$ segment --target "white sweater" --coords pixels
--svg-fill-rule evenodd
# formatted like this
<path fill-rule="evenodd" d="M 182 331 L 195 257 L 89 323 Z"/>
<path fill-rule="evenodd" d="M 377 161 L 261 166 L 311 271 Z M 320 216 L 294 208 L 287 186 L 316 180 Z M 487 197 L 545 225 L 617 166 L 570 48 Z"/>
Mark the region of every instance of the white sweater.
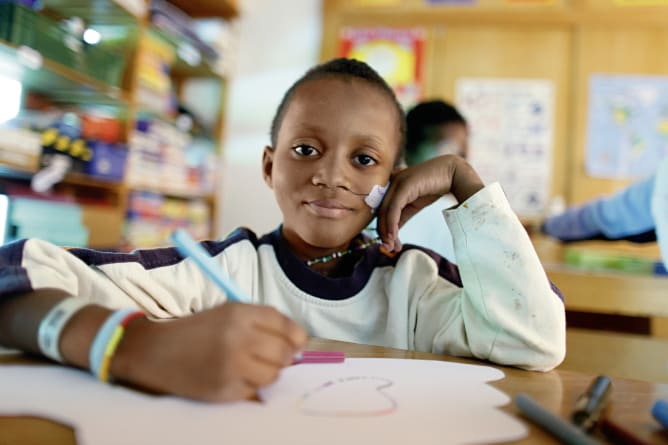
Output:
<path fill-rule="evenodd" d="M 259 239 L 249 230 L 239 229 L 224 241 L 203 243 L 209 252 L 255 303 L 274 306 L 300 324 L 313 336 L 353 342 L 478 358 L 534 370 L 549 370 L 558 365 L 565 356 L 565 313 L 563 303 L 547 278 L 528 236 L 510 207 L 499 185 L 492 183 L 457 208 L 445 211 L 445 219 L 453 237 L 459 268 L 429 250 L 408 245 L 396 256 L 386 255 L 376 245 L 368 249 L 350 277 L 329 278 L 313 272 L 290 252 L 278 230 Z M 68 251 L 40 240 L 23 240 L 0 248 L 0 299 L 7 294 L 41 288 L 58 288 L 111 308 L 136 306 L 157 319 L 180 317 L 224 303 L 226 295 L 201 273 L 190 259 L 184 259 L 172 248 L 138 251 L 126 254 L 77 249 Z M 434 221 L 432 231 L 443 230 L 443 221 Z"/>

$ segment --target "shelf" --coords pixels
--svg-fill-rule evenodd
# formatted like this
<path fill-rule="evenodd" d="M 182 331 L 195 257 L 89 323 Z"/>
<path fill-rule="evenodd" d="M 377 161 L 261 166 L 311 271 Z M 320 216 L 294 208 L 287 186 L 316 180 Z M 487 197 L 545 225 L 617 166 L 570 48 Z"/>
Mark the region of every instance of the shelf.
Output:
<path fill-rule="evenodd" d="M 34 59 L 31 55 L 26 56 L 19 48 L 8 42 L 0 39 L 0 70 L 4 75 L 21 81 L 25 89 L 40 92 L 58 102 L 73 103 L 95 103 L 105 105 L 127 105 L 127 93 L 120 88 L 108 85 L 91 77 L 49 60 L 42 56 L 41 66 L 35 69 L 29 67 Z"/>
<path fill-rule="evenodd" d="M 168 0 L 173 4 L 185 12 L 185 13 L 194 18 L 221 17 L 227 19 L 231 19 L 236 17 L 239 15 L 239 11 L 237 1 L 233 0 Z"/>
<path fill-rule="evenodd" d="M 126 3 L 109 0 L 44 0 L 44 4 L 46 9 L 54 11 L 63 17 L 81 17 L 86 23 L 93 24 L 102 23 L 106 25 L 123 25 L 136 24 L 137 18 L 143 17 L 146 13 L 146 5 L 143 1 L 135 2 L 141 6 L 135 11 L 130 11 L 119 3 Z"/>
<path fill-rule="evenodd" d="M 171 75 L 175 78 L 192 78 L 196 77 L 201 78 L 215 78 L 221 80 L 223 79 L 222 75 L 213 70 L 209 64 L 205 61 L 200 62 L 200 64 L 196 66 L 189 65 L 181 59 L 177 57 L 176 61 L 171 68 Z"/>
<path fill-rule="evenodd" d="M 223 79 L 222 75 L 214 71 L 203 55 L 199 64 L 194 66 L 189 64 L 179 57 L 178 52 L 174 62 L 170 68 L 170 76 L 177 78 L 182 78 L 201 77 Z M 154 26 L 150 26 L 149 32 L 166 42 L 173 47 L 178 49 L 179 45 L 184 41 L 195 47 L 194 43 L 186 38 L 180 38 L 168 32 L 162 30 Z"/>
<path fill-rule="evenodd" d="M 201 199 L 207 202 L 211 202 L 215 201 L 215 193 L 203 193 L 194 191 L 176 190 L 170 189 L 163 187 L 158 187 L 135 185 L 130 184 L 127 188 L 131 191 L 142 192 L 150 192 L 170 197 L 184 199 Z"/>
<path fill-rule="evenodd" d="M 89 188 L 98 188 L 111 190 L 119 193 L 124 186 L 121 182 L 116 182 L 95 177 L 81 173 L 69 173 L 61 183 L 65 184 L 88 187 Z"/>
<path fill-rule="evenodd" d="M 81 173 L 68 173 L 64 179 L 57 184 L 63 184 L 108 190 L 119 193 L 124 186 L 123 183 L 106 180 Z M 5 165 L 0 163 L 0 178 L 14 179 L 24 181 L 30 181 L 32 177 L 38 171 L 33 171 Z"/>

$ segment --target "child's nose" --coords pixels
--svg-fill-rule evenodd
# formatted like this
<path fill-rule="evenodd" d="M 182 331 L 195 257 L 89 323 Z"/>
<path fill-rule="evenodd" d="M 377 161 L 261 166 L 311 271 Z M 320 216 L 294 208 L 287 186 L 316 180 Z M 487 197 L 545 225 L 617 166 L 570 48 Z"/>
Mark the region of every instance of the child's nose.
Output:
<path fill-rule="evenodd" d="M 349 165 L 348 167 L 347 159 L 341 159 L 333 156 L 331 157 L 324 157 L 319 163 L 318 168 L 313 176 L 313 184 L 317 186 L 324 186 L 330 188 L 343 188 L 350 191 Z"/>

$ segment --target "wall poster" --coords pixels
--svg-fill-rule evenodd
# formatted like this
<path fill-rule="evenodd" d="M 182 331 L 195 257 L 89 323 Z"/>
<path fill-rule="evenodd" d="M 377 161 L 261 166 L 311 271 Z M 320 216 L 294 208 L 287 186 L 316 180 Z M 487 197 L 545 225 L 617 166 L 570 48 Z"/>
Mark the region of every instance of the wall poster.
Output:
<path fill-rule="evenodd" d="M 554 87 L 552 81 L 541 79 L 462 78 L 456 82 L 456 104 L 468 121 L 470 129 L 469 150 L 469 160 L 476 169 L 485 183 L 500 182 L 514 211 L 521 217 L 530 218 L 541 217 L 549 200 L 554 124 Z"/>
<path fill-rule="evenodd" d="M 394 90 L 400 103 L 405 107 L 410 106 L 421 99 L 424 90 L 423 81 L 423 57 L 426 32 L 420 28 L 352 28 L 348 27 L 341 31 L 339 42 L 339 56 L 357 59 L 366 62 L 382 76 Z"/>

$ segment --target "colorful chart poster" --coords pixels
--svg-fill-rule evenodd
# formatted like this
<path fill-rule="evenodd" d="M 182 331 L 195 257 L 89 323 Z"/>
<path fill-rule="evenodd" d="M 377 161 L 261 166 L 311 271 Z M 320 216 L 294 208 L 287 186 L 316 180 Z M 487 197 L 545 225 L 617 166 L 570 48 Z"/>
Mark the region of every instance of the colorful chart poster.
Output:
<path fill-rule="evenodd" d="M 626 179 L 644 177 L 654 172 L 659 160 L 668 153 L 668 76 L 641 76 L 596 74 L 590 77 L 586 153 L 586 172 L 593 177 Z"/>
<path fill-rule="evenodd" d="M 470 128 L 469 160 L 476 169 L 485 183 L 497 181 L 501 184 L 514 211 L 521 217 L 534 218 L 543 215 L 549 196 L 550 187 L 553 137 L 554 87 L 551 81 L 540 79 L 484 79 L 464 78 L 456 83 L 456 103 L 468 121 Z"/>
<path fill-rule="evenodd" d="M 423 51 L 425 39 L 425 31 L 420 28 L 344 28 L 340 36 L 339 55 L 364 61 L 374 68 L 388 83 L 394 90 L 400 103 L 405 107 L 412 105 L 422 97 L 423 89 Z"/>

